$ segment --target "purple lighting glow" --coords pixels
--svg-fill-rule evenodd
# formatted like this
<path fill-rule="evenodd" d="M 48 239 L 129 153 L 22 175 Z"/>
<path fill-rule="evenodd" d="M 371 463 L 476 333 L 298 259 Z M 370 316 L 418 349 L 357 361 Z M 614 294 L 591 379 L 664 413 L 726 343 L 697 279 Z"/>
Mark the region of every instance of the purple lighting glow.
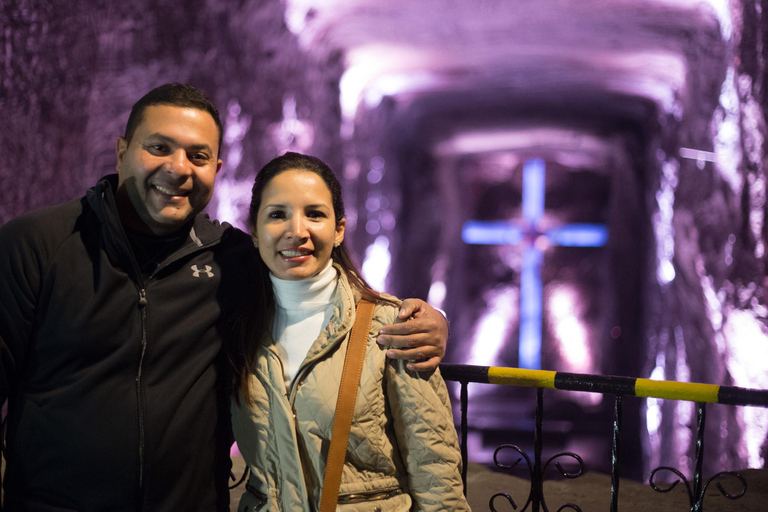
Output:
<path fill-rule="evenodd" d="M 197 2 L 195 10 L 167 1 L 178 23 L 159 24 L 151 19 L 152 1 L 130 2 L 74 2 L 72 9 L 56 9 L 53 2 L 8 2 L 3 12 L 4 56 L 0 106 L 6 121 L 0 129 L 0 145 L 8 155 L 0 167 L 0 225 L 31 210 L 78 198 L 102 176 L 115 172 L 115 138 L 123 134 L 132 103 L 161 82 L 180 81 L 199 87 L 219 108 L 223 129 L 220 170 L 206 214 L 248 231 L 247 215 L 255 171 L 284 151 L 297 151 L 320 157 L 338 174 L 344 190 L 347 242 L 373 288 L 403 297 L 420 297 L 445 310 L 452 321 L 447 363 L 530 367 L 569 372 L 632 376 L 768 389 L 768 74 L 768 13 L 765 0 L 585 0 L 578 2 L 445 2 L 441 0 L 265 0 L 261 2 Z M 625 401 L 624 464 L 632 479 L 643 479 L 658 465 L 674 466 L 687 474 L 694 472 L 696 408 L 669 400 L 639 399 Z M 765 467 L 768 456 L 768 409 L 708 405 L 703 477 L 723 470 Z M 599 394 L 576 395 L 554 392 L 569 403 L 561 415 L 574 428 L 545 440 L 545 451 L 594 435 L 592 424 L 569 411 L 603 414 L 611 404 L 593 405 Z M 488 417 L 512 420 L 504 389 L 477 398 L 488 406 L 475 416 L 488 429 Z"/>

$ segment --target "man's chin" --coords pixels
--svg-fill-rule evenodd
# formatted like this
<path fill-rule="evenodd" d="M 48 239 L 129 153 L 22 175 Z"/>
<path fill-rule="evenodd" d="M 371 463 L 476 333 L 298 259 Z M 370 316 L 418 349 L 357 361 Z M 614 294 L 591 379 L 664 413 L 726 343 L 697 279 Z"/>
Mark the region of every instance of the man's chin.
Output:
<path fill-rule="evenodd" d="M 153 217 L 153 225 L 149 227 L 157 234 L 170 234 L 180 229 L 188 223 L 197 213 L 193 211 L 189 211 L 187 212 L 176 212 L 170 215 L 166 214 L 157 215 Z"/>

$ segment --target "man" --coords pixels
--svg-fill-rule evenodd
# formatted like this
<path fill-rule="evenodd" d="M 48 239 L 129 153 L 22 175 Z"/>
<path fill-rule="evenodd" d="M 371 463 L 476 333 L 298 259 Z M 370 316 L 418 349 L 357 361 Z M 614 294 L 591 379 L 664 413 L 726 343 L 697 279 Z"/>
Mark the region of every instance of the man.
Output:
<path fill-rule="evenodd" d="M 124 135 L 117 142 L 117 176 L 106 176 L 81 199 L 25 214 L 0 228 L 0 404 L 8 400 L 5 493 L 4 510 L 159 510 L 228 510 L 229 440 L 227 362 L 222 350 L 229 319 L 247 288 L 246 264 L 257 256 L 246 234 L 199 214 L 212 196 L 215 177 L 223 162 L 218 158 L 223 130 L 215 106 L 192 86 L 166 84 L 151 91 L 134 105 Z M 442 356 L 448 328 L 441 316 L 421 301 L 410 300 L 400 313 L 416 320 L 384 328 L 380 342 L 397 346 L 421 345 L 406 351 L 389 350 L 394 357 L 429 360 L 415 365 L 418 370 L 436 366 Z"/>

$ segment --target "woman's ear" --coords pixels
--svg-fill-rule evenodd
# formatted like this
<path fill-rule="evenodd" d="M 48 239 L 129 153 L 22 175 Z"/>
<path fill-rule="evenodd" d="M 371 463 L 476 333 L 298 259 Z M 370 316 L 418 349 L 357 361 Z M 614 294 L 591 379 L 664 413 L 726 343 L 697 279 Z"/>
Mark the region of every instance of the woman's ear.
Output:
<path fill-rule="evenodd" d="M 250 229 L 251 237 L 254 247 L 258 249 L 259 245 L 257 233 L 252 221 L 249 221 L 249 225 Z"/>
<path fill-rule="evenodd" d="M 345 230 L 345 218 L 342 218 L 336 227 L 334 241 L 334 246 L 337 247 L 343 242 Z"/>

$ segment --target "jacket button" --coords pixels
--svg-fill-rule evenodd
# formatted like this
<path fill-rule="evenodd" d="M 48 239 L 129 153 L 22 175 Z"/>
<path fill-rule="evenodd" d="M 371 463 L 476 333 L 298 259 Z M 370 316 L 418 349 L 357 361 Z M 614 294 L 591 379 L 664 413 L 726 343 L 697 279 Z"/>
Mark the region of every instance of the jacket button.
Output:
<path fill-rule="evenodd" d="M 374 512 L 382 512 L 382 511 L 381 507 L 378 507 L 378 506 L 374 508 Z"/>

